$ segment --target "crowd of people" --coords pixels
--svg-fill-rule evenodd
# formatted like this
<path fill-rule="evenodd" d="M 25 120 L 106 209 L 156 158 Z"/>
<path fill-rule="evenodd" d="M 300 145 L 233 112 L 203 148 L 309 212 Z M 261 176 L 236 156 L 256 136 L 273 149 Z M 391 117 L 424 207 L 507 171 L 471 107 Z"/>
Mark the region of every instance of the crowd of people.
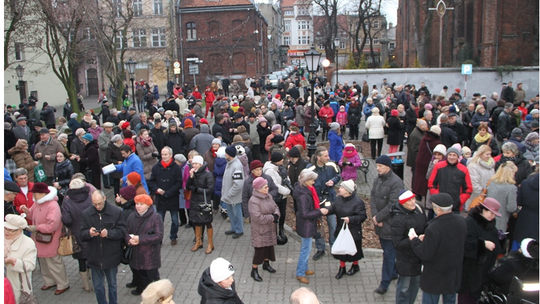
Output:
<path fill-rule="evenodd" d="M 446 85 L 438 95 L 431 93 L 424 83 L 419 87 L 384 83 L 369 88 L 367 82 L 331 85 L 317 78 L 313 102 L 304 79 L 297 78 L 279 82 L 277 95 L 252 77 L 243 93 L 235 79 L 225 90 L 223 84 L 213 83 L 202 92 L 196 87 L 173 85 L 161 104 L 159 92 L 144 83 L 137 83 L 136 107 L 125 101 L 120 111 L 109 107 L 106 91 L 100 94 L 101 113 L 86 110 L 82 118 L 64 108 L 63 116 L 53 119 L 55 110 L 44 102 L 41 112 L 35 108 L 39 100 L 25 101 L 17 108 L 5 106 L 4 201 L 6 247 L 5 260 L 6 272 L 16 297 L 28 290 L 17 274 L 25 273 L 30 284 L 37 257 L 45 284 L 41 289 L 60 295 L 70 288 L 64 261 L 57 251 L 65 226 L 82 249 L 72 255 L 77 261 L 84 291 L 94 291 L 98 303 L 117 303 L 116 275 L 120 262 L 128 264 L 132 272 L 131 294 L 145 298 L 146 290 L 163 291 L 152 284 L 170 284 L 160 279 L 161 245 L 167 235 L 171 246 L 177 246 L 179 227 L 193 229 L 193 253 L 203 249 L 207 255 L 215 250 L 213 222 L 219 214 L 231 224 L 223 237 L 242 238 L 245 224 L 250 227 L 253 252 L 251 276 L 256 282 L 264 281 L 258 266 L 270 273 L 277 273 L 275 246 L 289 243 L 284 229 L 286 218 L 294 218 L 294 230 L 302 238 L 295 276 L 300 283 L 308 284 L 315 272 L 307 266 L 315 239 L 315 261 L 326 255 L 325 225 L 331 249 L 345 226 L 354 239 L 355 254 L 332 254 L 340 263 L 335 279 L 358 274 L 362 257 L 363 225 L 373 224 L 383 252 L 382 276 L 375 293 L 385 294 L 393 280 L 397 279 L 396 303 L 413 303 L 421 287 L 424 303 L 450 302 L 475 303 L 488 281 L 507 286 L 492 268 L 500 256 L 521 254 L 523 261 L 533 265 L 538 280 L 538 96 L 527 101 L 520 83 L 514 91 L 511 81 L 489 98 L 477 93 L 467 102 L 456 87 L 451 96 Z M 220 257 L 201 276 L 198 290 L 203 303 L 242 303 L 235 291 L 232 264 Z M 357 170 L 362 166 L 359 139 L 369 142 L 377 173 L 369 198 L 370 215 L 356 188 Z M 406 189 L 403 178 L 392 171 L 394 158 L 382 153 L 385 137 L 389 154 L 407 147 L 406 164 L 412 169 L 411 189 Z M 311 131 L 324 140 L 308 159 L 306 139 Z M 170 232 L 163 230 L 167 211 L 171 218 Z M 163 303 L 172 303 L 172 292 L 159 297 Z M 112 189 L 113 197 L 107 197 L 102 189 Z M 359 127 L 363 118 L 366 126 L 362 133 Z M 288 205 L 295 211 L 288 215 Z"/>

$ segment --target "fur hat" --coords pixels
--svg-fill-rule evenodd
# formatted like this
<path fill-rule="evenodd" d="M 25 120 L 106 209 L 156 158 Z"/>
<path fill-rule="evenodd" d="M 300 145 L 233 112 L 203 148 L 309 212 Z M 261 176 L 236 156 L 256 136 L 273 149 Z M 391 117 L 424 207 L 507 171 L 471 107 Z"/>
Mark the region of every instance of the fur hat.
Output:
<path fill-rule="evenodd" d="M 435 125 L 431 127 L 430 130 L 432 132 L 438 135 L 440 135 L 442 130 L 441 129 L 439 126 Z"/>
<path fill-rule="evenodd" d="M 33 193 L 41 193 L 46 194 L 50 193 L 50 189 L 48 188 L 47 184 L 41 182 L 39 183 L 34 183 L 32 190 Z M 7 187 L 6 190 L 8 190 Z"/>
<path fill-rule="evenodd" d="M 27 221 L 22 216 L 14 214 L 9 214 L 5 216 L 5 218 L 4 227 L 12 230 L 25 229 L 28 225 Z"/>
<path fill-rule="evenodd" d="M 69 189 L 83 189 L 81 188 L 85 187 L 85 182 L 79 179 L 76 178 L 72 180 L 71 181 L 69 184 Z"/>
<path fill-rule="evenodd" d="M 228 278 L 234 274 L 234 268 L 230 262 L 220 257 L 220 258 L 213 260 L 210 266 L 210 275 L 212 280 L 216 283 L 218 283 Z"/>
<path fill-rule="evenodd" d="M 161 279 L 163 280 L 156 281 L 148 285 L 141 295 L 142 300 L 141 304 L 150 304 L 163 303 L 163 301 L 174 295 L 175 289 L 173 285 L 170 280 L 166 279 Z"/>

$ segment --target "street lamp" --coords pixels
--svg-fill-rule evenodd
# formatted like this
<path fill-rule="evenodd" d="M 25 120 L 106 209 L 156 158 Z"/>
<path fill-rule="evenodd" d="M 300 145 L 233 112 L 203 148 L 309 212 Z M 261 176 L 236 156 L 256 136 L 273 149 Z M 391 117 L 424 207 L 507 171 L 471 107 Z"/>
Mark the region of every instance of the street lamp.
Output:
<path fill-rule="evenodd" d="M 164 60 L 165 65 L 167 74 L 167 77 L 166 84 L 168 88 L 169 76 L 169 72 L 170 64 L 171 62 L 169 58 L 168 58 Z M 168 94 L 172 94 L 172 92 L 168 92 Z"/>
<path fill-rule="evenodd" d="M 316 133 L 317 125 L 315 124 L 315 120 L 316 116 L 314 104 L 315 104 L 314 94 L 315 78 L 315 73 L 317 72 L 321 54 L 314 49 L 316 48 L 312 45 L 309 51 L 305 54 L 306 66 L 310 76 L 311 94 L 311 119 L 310 130 L 308 140 L 308 154 L 310 158 L 315 152 L 317 148 L 316 141 Z"/>
<path fill-rule="evenodd" d="M 336 67 L 336 86 L 339 82 L 338 69 L 339 62 L 338 64 L 339 57 L 338 53 L 339 51 L 338 49 L 340 45 L 340 39 L 341 38 L 337 37 L 334 39 L 334 43 L 336 55 L 336 59 L 335 63 Z"/>
<path fill-rule="evenodd" d="M 15 68 L 18 79 L 18 85 L 20 96 L 20 100 L 22 104 L 23 99 L 26 98 L 25 94 L 26 92 L 23 79 L 24 71 L 24 67 L 19 64 L 16 68 Z"/>
<path fill-rule="evenodd" d="M 125 64 L 125 68 L 127 69 L 130 76 L 130 78 L 132 89 L 132 94 L 133 102 L 135 98 L 133 97 L 135 96 L 134 91 L 134 86 L 135 70 L 137 62 L 135 61 L 130 57 L 127 62 L 123 63 Z"/>

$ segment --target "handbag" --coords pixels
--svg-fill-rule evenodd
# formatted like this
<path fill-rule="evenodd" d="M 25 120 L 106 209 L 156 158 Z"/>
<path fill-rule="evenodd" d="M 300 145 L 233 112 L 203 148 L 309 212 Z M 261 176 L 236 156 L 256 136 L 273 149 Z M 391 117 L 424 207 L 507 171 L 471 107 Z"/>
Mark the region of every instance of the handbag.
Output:
<path fill-rule="evenodd" d="M 122 244 L 122 250 L 121 262 L 122 264 L 129 265 L 130 261 L 132 257 L 133 251 L 133 247 L 126 244 Z M 147 221 L 150 217 L 147 217 L 144 222 L 140 225 L 135 233 L 137 236 L 141 228 L 145 225 Z"/>
<path fill-rule="evenodd" d="M 19 272 L 19 277 L 21 285 L 21 293 L 19 299 L 19 304 L 36 304 L 38 303 L 36 298 L 34 294 L 31 293 L 30 279 L 29 278 L 26 269 L 24 261 L 23 264 L 23 269 L 26 277 L 27 285 L 28 289 L 30 292 L 25 291 L 22 276 Z"/>
<path fill-rule="evenodd" d="M 483 203 L 487 195 L 488 190 L 491 179 L 486 185 L 486 187 L 482 189 L 481 193 L 475 198 L 472 201 L 469 207 L 469 211 L 470 210 Z"/>
<path fill-rule="evenodd" d="M 54 233 L 44 233 L 37 231 L 36 230 L 35 237 L 37 242 L 43 243 L 47 244 L 51 242 L 53 238 Z"/>
<path fill-rule="evenodd" d="M 42 165 L 40 161 L 37 166 L 34 169 L 34 178 L 35 182 L 44 182 L 47 178 L 47 177 L 44 170 Z"/>
<path fill-rule="evenodd" d="M 332 246 L 331 253 L 334 255 L 349 255 L 354 256 L 357 252 L 357 248 L 349 228 L 347 224 L 344 221 L 342 228 L 333 245 Z"/>
<path fill-rule="evenodd" d="M 362 141 L 365 142 L 369 142 L 369 135 L 367 131 L 362 135 Z"/>
<path fill-rule="evenodd" d="M 62 256 L 66 256 L 81 252 L 82 249 L 73 236 L 71 232 L 70 228 L 64 226 L 62 235 L 60 238 L 59 249 L 58 247 L 57 253 Z"/>
<path fill-rule="evenodd" d="M 203 190 L 204 199 L 204 203 L 202 203 L 198 204 L 199 208 L 201 209 L 202 213 L 212 213 L 212 206 L 211 204 L 207 202 L 206 196 L 206 192 L 207 191 Z"/>
<path fill-rule="evenodd" d="M 93 173 L 91 169 L 87 168 L 84 171 L 84 175 L 87 183 L 91 184 L 93 181 L 92 182 L 92 177 Z"/>

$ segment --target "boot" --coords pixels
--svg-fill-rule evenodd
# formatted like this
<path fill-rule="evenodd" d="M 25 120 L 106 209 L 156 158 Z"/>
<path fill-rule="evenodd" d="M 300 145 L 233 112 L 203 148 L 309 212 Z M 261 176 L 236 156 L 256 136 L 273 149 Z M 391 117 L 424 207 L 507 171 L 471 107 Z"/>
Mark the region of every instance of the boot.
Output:
<path fill-rule="evenodd" d="M 259 274 L 258 272 L 258 268 L 252 268 L 251 275 L 251 276 L 255 281 L 260 282 L 262 281 L 262 279 Z"/>
<path fill-rule="evenodd" d="M 213 236 L 213 228 L 208 228 L 207 230 L 208 240 L 208 244 L 207 248 L 205 252 L 206 254 L 210 254 L 214 249 Z"/>
<path fill-rule="evenodd" d="M 79 272 L 83 283 L 83 289 L 87 292 L 89 292 L 93 290 L 92 286 L 90 283 L 89 272 L 88 270 L 84 272 Z"/>
<path fill-rule="evenodd" d="M 346 267 L 340 267 L 338 272 L 335 277 L 335 278 L 339 280 L 340 279 L 344 276 L 342 275 L 345 275 L 346 271 Z"/>
<path fill-rule="evenodd" d="M 269 261 L 263 261 L 263 270 L 265 270 L 271 273 L 276 273 L 276 270 L 270 266 L 270 265 Z"/>
<path fill-rule="evenodd" d="M 203 247 L 203 244 L 201 239 L 202 233 L 202 226 L 196 226 L 194 227 L 195 231 L 195 237 L 196 241 L 194 245 L 191 250 L 193 252 L 194 252 Z"/>
<path fill-rule="evenodd" d="M 346 274 L 349 276 L 351 276 L 358 272 L 359 272 L 359 265 L 354 265 L 354 263 Z"/>

